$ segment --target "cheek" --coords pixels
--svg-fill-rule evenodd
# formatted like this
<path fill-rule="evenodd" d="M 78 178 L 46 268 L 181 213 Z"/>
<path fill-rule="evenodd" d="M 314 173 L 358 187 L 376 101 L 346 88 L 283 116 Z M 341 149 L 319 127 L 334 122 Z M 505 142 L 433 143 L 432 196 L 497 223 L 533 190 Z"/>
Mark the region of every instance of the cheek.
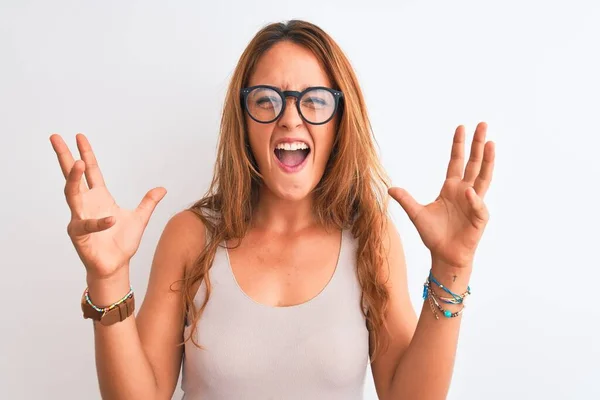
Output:
<path fill-rule="evenodd" d="M 250 119 L 246 124 L 248 132 L 248 139 L 253 156 L 259 164 L 268 157 L 269 147 L 269 141 L 272 129 L 271 125 L 260 124 Z"/>
<path fill-rule="evenodd" d="M 335 137 L 335 124 L 327 124 L 326 126 L 316 127 L 317 129 L 313 131 L 313 136 L 317 150 L 317 160 L 318 164 L 322 165 L 326 164 L 330 156 L 332 150 Z"/>

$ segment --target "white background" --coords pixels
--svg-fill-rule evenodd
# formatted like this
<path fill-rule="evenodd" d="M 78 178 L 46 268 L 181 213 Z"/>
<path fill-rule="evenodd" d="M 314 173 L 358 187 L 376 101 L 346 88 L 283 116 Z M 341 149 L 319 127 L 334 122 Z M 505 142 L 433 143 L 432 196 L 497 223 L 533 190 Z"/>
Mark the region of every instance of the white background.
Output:
<path fill-rule="evenodd" d="M 489 138 L 497 142 L 497 164 L 493 183 L 486 199 L 492 217 L 478 251 L 472 280 L 473 298 L 464 318 L 449 399 L 600 399 L 598 332 L 598 206 L 598 112 L 600 108 L 600 4 L 592 1 L 389 1 L 207 1 L 0 1 L 0 133 L 1 137 L 0 278 L 0 399 L 98 399 L 91 323 L 81 319 L 79 300 L 85 285 L 85 273 L 66 234 L 69 212 L 63 196 L 63 178 L 47 137 L 57 131 L 75 148 L 74 134 L 85 132 L 94 146 L 110 190 L 122 206 L 135 207 L 147 189 L 162 185 L 170 191 L 153 216 L 132 266 L 132 283 L 140 298 L 144 295 L 153 250 L 167 219 L 203 195 L 211 178 L 222 99 L 236 61 L 253 34 L 266 23 L 299 17 L 320 25 L 342 46 L 356 69 L 366 98 L 383 161 L 395 184 L 406 187 L 421 203 L 433 200 L 442 184 L 455 126 L 465 123 L 469 139 L 478 121 L 489 122 Z M 399 205 L 391 207 L 406 248 L 411 299 L 420 311 L 422 284 L 429 267 L 429 255 Z M 376 399 L 369 373 L 364 398 Z"/>

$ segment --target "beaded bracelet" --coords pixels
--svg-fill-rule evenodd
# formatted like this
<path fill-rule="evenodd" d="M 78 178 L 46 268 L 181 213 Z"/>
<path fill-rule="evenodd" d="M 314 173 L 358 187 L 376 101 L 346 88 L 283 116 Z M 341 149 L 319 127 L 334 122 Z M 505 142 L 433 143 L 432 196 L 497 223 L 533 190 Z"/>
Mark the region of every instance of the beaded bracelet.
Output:
<path fill-rule="evenodd" d="M 460 300 L 458 300 L 454 298 L 443 297 L 441 296 L 437 296 L 439 300 L 440 300 L 445 303 L 450 304 L 464 304 L 467 297 L 471 294 L 470 289 L 469 288 L 466 292 L 461 295 L 460 296 Z"/>
<path fill-rule="evenodd" d="M 458 300 L 462 298 L 461 296 L 454 293 L 445 287 L 440 283 L 436 280 L 436 279 L 432 274 L 432 270 L 430 270 L 429 278 L 428 279 L 432 281 L 447 293 L 451 295 L 454 299 Z M 468 291 L 470 295 L 470 286 L 467 287 L 467 293 Z"/>
<path fill-rule="evenodd" d="M 444 303 L 451 304 L 462 304 L 465 300 L 467 296 L 471 294 L 470 287 L 464 294 L 460 295 L 455 295 L 455 297 L 451 298 L 439 296 L 436 295 L 438 299 L 442 300 Z M 428 297 L 428 292 L 432 290 L 431 286 L 431 282 L 427 279 L 424 284 L 423 295 L 424 300 Z"/>
<path fill-rule="evenodd" d="M 429 297 L 430 303 L 433 302 L 440 312 L 447 318 L 453 318 L 458 316 L 462 314 L 466 306 L 465 304 L 461 309 L 456 312 L 452 313 L 450 310 L 446 310 L 442 308 L 440 304 L 437 302 L 436 297 L 433 292 L 432 290 Z M 434 309 L 434 313 L 436 317 L 436 319 L 438 319 L 437 314 Z"/>
<path fill-rule="evenodd" d="M 436 311 L 435 310 L 434 304 L 431 297 L 433 296 L 428 295 L 427 297 L 429 301 L 432 312 L 437 320 L 439 320 L 439 318 Z"/>
<path fill-rule="evenodd" d="M 465 304 L 465 298 L 471 294 L 470 286 L 468 286 L 467 290 L 464 294 L 460 295 L 454 293 L 445 287 L 434 278 L 430 270 L 430 274 L 424 285 L 423 294 L 423 298 L 424 300 L 428 299 L 430 304 L 431 309 L 436 319 L 439 320 L 436 310 L 436 308 L 447 318 L 453 318 L 462 314 L 466 305 Z M 463 304 L 462 308 L 456 312 L 446 310 L 438 303 L 437 299 L 449 304 Z M 432 285 L 432 281 L 440 287 L 444 291 L 452 296 L 452 298 L 438 296 L 434 291 Z"/>
<path fill-rule="evenodd" d="M 86 301 L 91 307 L 97 311 L 102 313 L 107 312 L 116 307 L 127 300 L 127 299 L 133 295 L 133 290 L 131 286 L 130 285 L 130 290 L 123 298 L 109 306 L 102 308 L 98 307 L 92 303 L 89 297 L 89 288 L 86 288 L 85 292 L 84 293 Z"/>

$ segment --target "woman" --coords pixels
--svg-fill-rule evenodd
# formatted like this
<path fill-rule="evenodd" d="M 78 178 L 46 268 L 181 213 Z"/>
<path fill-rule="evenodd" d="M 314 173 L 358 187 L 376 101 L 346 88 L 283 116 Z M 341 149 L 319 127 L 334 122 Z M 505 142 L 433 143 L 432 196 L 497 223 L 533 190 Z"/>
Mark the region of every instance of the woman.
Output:
<path fill-rule="evenodd" d="M 65 195 L 73 216 L 67 230 L 87 271 L 87 286 L 81 302 L 85 317 L 94 319 L 98 379 L 104 399 L 170 399 L 183 361 L 183 388 L 187 399 L 359 399 L 370 356 L 376 389 L 380 399 L 445 399 L 451 377 L 464 298 L 468 295 L 473 256 L 489 216 L 482 200 L 493 175 L 494 144 L 485 142 L 486 124 L 477 125 L 469 160 L 464 170 L 464 128 L 460 125 L 455 132 L 446 180 L 437 199 L 426 206 L 419 205 L 404 189 L 390 188 L 389 193 L 405 209 L 432 255 L 431 275 L 426 280 L 425 301 L 418 322 L 409 298 L 401 239 L 387 216 L 387 182 L 376 155 L 362 94 L 352 67 L 336 43 L 317 26 L 298 20 L 284 24 L 272 24 L 259 31 L 240 58 L 226 96 L 213 182 L 206 196 L 189 209 L 176 214 L 168 223 L 157 246 L 144 303 L 136 317 L 130 316 L 135 305 L 129 283 L 129 265 L 153 210 L 166 193 L 164 187 L 150 190 L 135 211 L 120 209 L 108 192 L 90 144 L 82 134 L 76 136 L 81 159 L 76 162 L 61 137 L 53 134 L 51 141 L 66 179 Z"/>

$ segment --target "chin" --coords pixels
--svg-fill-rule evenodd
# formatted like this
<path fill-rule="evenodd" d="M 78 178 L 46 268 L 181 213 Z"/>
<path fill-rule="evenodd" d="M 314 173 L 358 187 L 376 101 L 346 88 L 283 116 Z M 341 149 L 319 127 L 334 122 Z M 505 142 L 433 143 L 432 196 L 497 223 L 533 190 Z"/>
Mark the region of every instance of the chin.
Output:
<path fill-rule="evenodd" d="M 265 184 L 267 190 L 276 197 L 288 201 L 299 201 L 304 200 L 311 196 L 315 185 L 312 185 L 312 182 L 307 182 L 303 183 L 297 182 L 270 182 L 266 181 Z"/>
<path fill-rule="evenodd" d="M 267 185 L 267 186 L 274 196 L 283 200 L 295 202 L 307 199 L 311 195 L 314 188 L 310 185 Z"/>

